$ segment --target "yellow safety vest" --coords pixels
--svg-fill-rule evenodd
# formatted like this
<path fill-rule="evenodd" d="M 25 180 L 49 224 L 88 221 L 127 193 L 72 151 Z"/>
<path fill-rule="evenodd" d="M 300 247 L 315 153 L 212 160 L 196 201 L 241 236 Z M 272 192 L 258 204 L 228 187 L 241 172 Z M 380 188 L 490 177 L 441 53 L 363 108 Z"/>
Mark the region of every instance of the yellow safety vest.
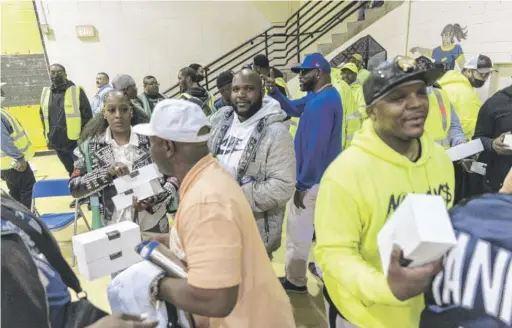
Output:
<path fill-rule="evenodd" d="M 204 102 L 203 103 L 202 108 L 206 115 L 209 116 L 215 113 L 216 109 L 214 105 L 214 99 L 212 95 L 208 93 L 208 99 Z M 176 97 L 187 100 L 191 98 L 198 98 L 191 95 L 187 93 L 181 93 Z"/>
<path fill-rule="evenodd" d="M 340 79 L 336 84 L 332 83 L 340 95 L 343 109 L 342 132 L 342 150 L 349 146 L 354 133 L 361 128 L 361 124 L 363 117 L 360 113 L 357 105 L 353 97 L 351 88 L 347 83 Z M 296 132 L 299 122 L 299 118 L 292 118 L 291 122 L 290 131 L 291 135 L 295 137 Z M 304 91 L 298 90 L 295 96 L 295 99 L 299 99 L 307 95 Z"/>
<path fill-rule="evenodd" d="M 364 96 L 362 99 L 362 103 L 355 90 L 358 87 L 350 86 L 341 78 L 341 68 L 331 68 L 331 80 L 333 85 L 338 91 L 342 100 L 343 112 L 342 143 L 342 150 L 343 150 L 350 146 L 352 140 L 354 135 L 362 126 L 362 122 L 366 116 L 364 112 L 364 101 Z M 362 93 L 362 87 L 360 87 Z"/>
<path fill-rule="evenodd" d="M 80 97 L 80 93 L 81 87 L 74 85 L 66 89 L 64 101 L 64 110 L 68 140 L 78 140 L 80 135 L 81 128 Z M 44 135 L 48 143 L 48 133 L 50 132 L 49 123 L 49 107 L 51 99 L 51 91 L 49 87 L 44 87 L 41 96 L 40 105 L 43 113 L 44 125 Z"/>
<path fill-rule="evenodd" d="M 1 114 L 8 120 L 11 126 L 13 131 L 10 136 L 14 144 L 23 155 L 26 161 L 30 160 L 34 155 L 34 150 L 32 144 L 18 120 L 5 110 L 4 109 L 0 109 Z M 11 157 L 2 151 L 1 151 L 0 155 L 1 161 L 1 170 L 4 170 L 12 168 L 12 164 L 15 159 Z"/>
<path fill-rule="evenodd" d="M 431 91 L 428 97 L 429 99 L 429 112 L 425 124 L 425 129 L 430 137 L 436 142 L 443 146 L 446 149 L 450 147 L 449 131 L 451 122 L 451 104 L 448 95 L 443 89 L 431 88 Z"/>
<path fill-rule="evenodd" d="M 342 133 L 342 150 L 343 150 L 349 147 L 356 131 L 357 131 L 361 128 L 362 116 L 359 111 L 358 105 L 355 100 L 353 94 L 352 90 L 348 84 L 345 81 L 341 80 L 334 86 L 338 91 L 342 101 L 343 110 Z"/>
<path fill-rule="evenodd" d="M 345 149 L 350 146 L 352 140 L 356 132 L 361 129 L 363 121 L 367 118 L 365 105 L 362 87 L 359 83 L 355 83 L 350 86 L 352 100 L 347 101 L 347 104 L 343 106 L 344 112 L 344 117 L 345 121 L 344 125 L 345 129 L 344 133 L 345 133 L 342 146 L 342 149 Z M 350 98 L 347 94 L 344 98 Z M 346 90 L 346 87 L 342 88 Z M 341 85 L 347 85 L 345 84 L 340 84 Z"/>
<path fill-rule="evenodd" d="M 286 80 L 285 82 L 284 78 L 278 77 L 279 78 L 275 78 L 275 84 L 279 86 L 284 88 L 286 93 L 285 96 L 289 97 L 290 95 L 289 91 L 287 87 Z M 264 88 L 264 94 L 267 95 L 268 93 L 266 88 Z M 262 82 L 263 88 L 265 83 L 263 80 Z"/>

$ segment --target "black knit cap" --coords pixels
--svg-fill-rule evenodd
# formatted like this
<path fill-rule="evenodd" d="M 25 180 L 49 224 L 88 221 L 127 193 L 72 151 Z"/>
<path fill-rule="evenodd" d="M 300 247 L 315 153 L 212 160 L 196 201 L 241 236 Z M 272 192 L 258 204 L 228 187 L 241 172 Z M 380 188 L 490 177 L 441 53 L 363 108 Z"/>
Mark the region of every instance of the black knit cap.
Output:
<path fill-rule="evenodd" d="M 382 63 L 371 72 L 370 76 L 365 82 L 363 86 L 364 99 L 367 105 L 371 105 L 379 98 L 386 94 L 394 88 L 404 83 L 417 80 L 422 81 L 429 86 L 431 85 L 445 73 L 442 68 L 436 67 L 425 69 L 417 64 L 416 60 L 412 58 L 403 56 L 398 56 L 393 59 Z"/>
<path fill-rule="evenodd" d="M 234 75 L 235 74 L 231 71 L 225 71 L 220 73 L 216 80 L 216 84 L 218 89 L 219 89 L 232 82 Z"/>
<path fill-rule="evenodd" d="M 254 65 L 265 68 L 269 68 L 269 59 L 265 55 L 261 54 L 254 56 L 253 61 Z"/>

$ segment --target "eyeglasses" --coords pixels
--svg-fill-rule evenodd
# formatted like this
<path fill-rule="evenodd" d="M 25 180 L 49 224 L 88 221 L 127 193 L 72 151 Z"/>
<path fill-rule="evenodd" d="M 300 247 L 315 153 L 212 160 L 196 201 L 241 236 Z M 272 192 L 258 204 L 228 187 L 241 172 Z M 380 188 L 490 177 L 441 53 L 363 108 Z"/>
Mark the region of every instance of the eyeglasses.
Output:
<path fill-rule="evenodd" d="M 146 83 L 143 85 L 154 86 L 160 86 L 160 83 L 156 82 L 148 82 L 150 83 Z"/>

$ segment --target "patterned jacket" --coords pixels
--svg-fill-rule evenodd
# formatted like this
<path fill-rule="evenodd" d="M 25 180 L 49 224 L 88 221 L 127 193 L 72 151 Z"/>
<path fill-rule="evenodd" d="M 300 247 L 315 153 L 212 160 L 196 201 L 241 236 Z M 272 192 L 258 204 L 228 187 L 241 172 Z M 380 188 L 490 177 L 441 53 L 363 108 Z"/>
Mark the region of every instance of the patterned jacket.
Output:
<path fill-rule="evenodd" d="M 295 189 L 296 171 L 296 165 L 293 140 L 283 122 L 286 117 L 284 112 L 270 114 L 261 119 L 252 133 L 239 162 L 236 179 L 243 190 L 252 209 L 266 249 L 269 254 L 276 250 L 280 247 L 283 221 L 287 202 L 292 198 Z M 208 145 L 211 152 L 215 156 L 219 153 L 220 145 L 233 121 L 234 111 L 232 107 L 222 107 L 211 119 L 213 130 Z M 279 106 L 278 102 L 266 96 L 262 106 Z"/>
<path fill-rule="evenodd" d="M 102 217 L 106 225 L 110 224 L 115 211 L 115 207 L 112 199 L 117 193 L 112 178 L 108 173 L 108 169 L 115 161 L 113 149 L 105 140 L 105 133 L 94 137 L 89 142 L 89 146 L 93 172 L 88 174 L 84 155 L 79 146 L 75 151 L 75 155 L 78 157 L 74 164 L 74 171 L 70 180 L 69 185 L 72 196 L 76 198 L 82 198 L 93 195 L 97 193 L 99 194 Z M 152 214 L 160 211 L 170 203 L 177 201 L 178 195 L 178 187 L 170 178 L 166 179 L 162 178 L 161 181 L 164 191 L 157 196 L 157 201 L 153 207 L 146 210 Z M 153 163 L 149 151 L 150 142 L 147 137 L 138 135 L 138 146 L 136 154 L 132 164 L 132 171 Z M 146 227 L 141 221 L 141 229 L 145 230 L 152 227 Z"/>

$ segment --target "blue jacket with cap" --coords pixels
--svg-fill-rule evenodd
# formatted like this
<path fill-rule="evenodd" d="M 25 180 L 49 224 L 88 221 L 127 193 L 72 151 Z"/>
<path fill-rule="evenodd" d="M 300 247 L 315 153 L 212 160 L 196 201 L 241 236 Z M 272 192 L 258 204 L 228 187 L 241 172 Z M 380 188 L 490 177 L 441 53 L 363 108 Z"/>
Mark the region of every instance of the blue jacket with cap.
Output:
<path fill-rule="evenodd" d="M 270 96 L 279 101 L 283 110 L 291 117 L 301 117 L 295 138 L 296 168 L 296 172 L 297 178 L 296 189 L 302 191 L 306 190 L 319 183 L 323 174 L 331 162 L 341 153 L 342 137 L 342 126 L 343 110 L 340 96 L 337 90 L 333 87 L 328 87 L 316 93 L 310 92 L 303 98 L 296 100 L 290 100 L 276 88 L 274 92 Z"/>
<path fill-rule="evenodd" d="M 445 258 L 443 270 L 436 276 L 430 289 L 426 294 L 426 300 L 427 306 L 422 315 L 420 328 L 451 328 L 455 327 L 474 328 L 499 328 L 512 327 L 512 194 L 487 194 L 466 203 L 453 208 L 450 212 L 452 223 L 457 235 L 457 246 L 450 251 Z"/>

